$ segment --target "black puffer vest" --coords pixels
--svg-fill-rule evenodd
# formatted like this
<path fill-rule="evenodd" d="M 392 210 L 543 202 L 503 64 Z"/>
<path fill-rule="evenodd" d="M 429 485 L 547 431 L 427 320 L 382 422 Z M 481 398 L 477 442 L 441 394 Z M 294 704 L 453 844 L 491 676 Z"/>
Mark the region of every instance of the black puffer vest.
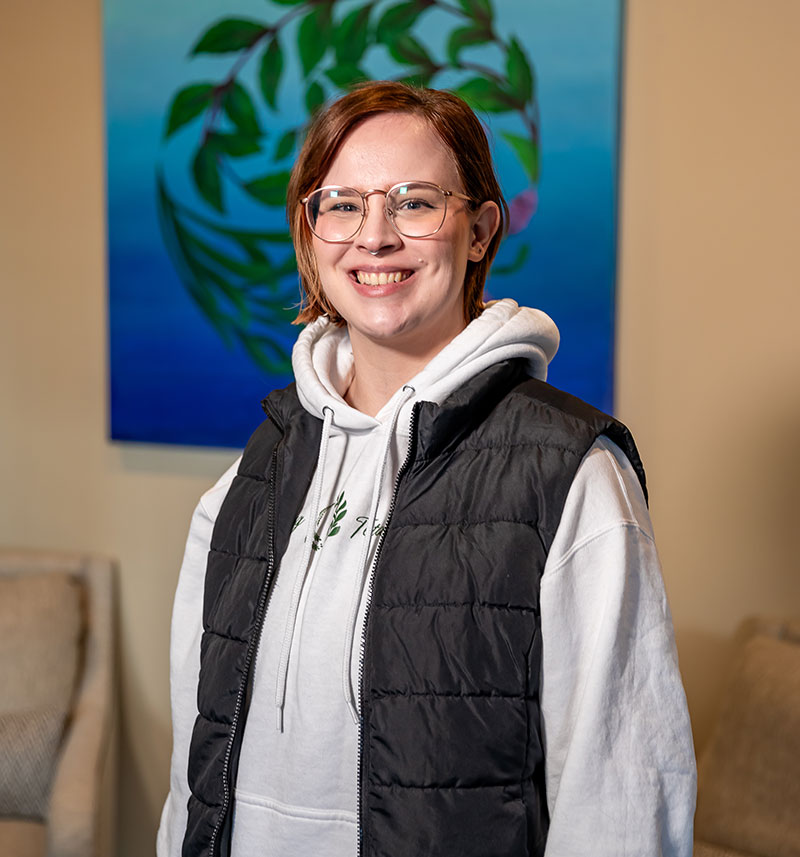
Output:
<path fill-rule="evenodd" d="M 440 405 L 416 404 L 409 456 L 398 477 L 392 509 L 376 561 L 363 643 L 359 796 L 360 848 L 363 857 L 524 857 L 543 854 L 548 827 L 538 701 L 541 663 L 539 583 L 567 494 L 580 461 L 599 435 L 606 434 L 627 453 L 644 487 L 644 473 L 631 437 L 625 426 L 578 400 L 525 375 L 523 361 L 509 361 L 487 369 Z M 249 699 L 253 663 L 272 582 L 313 476 L 322 424 L 303 409 L 292 386 L 271 395 L 264 405 L 270 418 L 252 436 L 214 528 L 206 576 L 197 718 L 189 756 L 189 817 L 183 857 L 228 857 L 233 793 Z"/>

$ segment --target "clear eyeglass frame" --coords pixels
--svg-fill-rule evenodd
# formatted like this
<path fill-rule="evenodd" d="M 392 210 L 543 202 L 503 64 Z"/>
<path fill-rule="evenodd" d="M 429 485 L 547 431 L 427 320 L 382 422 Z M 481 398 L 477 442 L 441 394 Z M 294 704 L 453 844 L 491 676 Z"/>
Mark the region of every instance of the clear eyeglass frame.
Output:
<path fill-rule="evenodd" d="M 299 201 L 304 208 L 307 222 L 310 229 L 315 236 L 326 243 L 343 243 L 351 240 L 357 236 L 363 226 L 367 211 L 367 197 L 378 193 L 384 196 L 384 216 L 395 232 L 404 237 L 413 238 L 427 238 L 439 232 L 444 224 L 447 213 L 447 202 L 449 197 L 455 197 L 466 201 L 474 206 L 475 202 L 471 197 L 458 192 L 447 190 L 432 182 L 411 180 L 398 182 L 387 190 L 373 188 L 362 192 L 349 186 L 327 185 L 316 189 Z M 408 234 L 398 227 L 394 219 L 394 213 L 388 205 L 389 196 L 395 191 L 410 185 L 420 185 L 438 190 L 442 195 L 444 202 L 441 220 L 436 228 L 423 234 Z M 352 233 L 344 237 L 331 239 L 321 235 L 315 230 L 309 203 L 315 196 L 325 191 L 338 190 L 352 191 L 354 196 L 360 197 L 362 201 L 361 216 L 357 226 Z"/>

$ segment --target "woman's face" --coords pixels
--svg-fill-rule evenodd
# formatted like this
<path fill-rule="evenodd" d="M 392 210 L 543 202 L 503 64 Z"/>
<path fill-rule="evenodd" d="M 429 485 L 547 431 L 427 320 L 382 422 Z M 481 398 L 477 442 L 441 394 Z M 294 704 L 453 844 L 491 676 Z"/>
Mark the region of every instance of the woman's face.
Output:
<path fill-rule="evenodd" d="M 326 243 L 314 236 L 313 246 L 321 282 L 325 295 L 347 323 L 354 349 L 360 337 L 414 356 L 432 356 L 463 329 L 463 286 L 468 259 L 479 260 L 489 239 L 482 236 L 479 216 L 470 211 L 466 201 L 448 197 L 447 215 L 440 231 L 426 238 L 408 238 L 397 234 L 384 216 L 384 196 L 375 194 L 368 197 L 368 210 L 360 233 L 344 243 Z M 390 113 L 369 118 L 355 128 L 345 140 L 320 184 L 353 187 L 362 192 L 373 189 L 385 190 L 402 181 L 417 180 L 435 183 L 444 189 L 464 193 L 451 153 L 425 121 L 413 115 Z M 384 273 L 391 282 L 370 284 Z"/>

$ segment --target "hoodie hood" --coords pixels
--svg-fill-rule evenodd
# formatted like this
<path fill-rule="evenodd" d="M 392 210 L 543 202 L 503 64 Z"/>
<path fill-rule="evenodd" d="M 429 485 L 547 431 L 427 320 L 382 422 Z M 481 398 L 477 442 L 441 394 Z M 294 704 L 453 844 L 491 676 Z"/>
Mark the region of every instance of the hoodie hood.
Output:
<path fill-rule="evenodd" d="M 405 399 L 398 421 L 398 431 L 405 424 L 415 401 L 425 400 L 439 403 L 473 376 L 493 364 L 512 358 L 526 358 L 531 376 L 546 381 L 548 365 L 558 349 L 559 333 L 552 319 L 542 311 L 520 306 L 510 298 L 489 303 L 485 311 L 439 352 L 404 388 L 413 388 L 414 394 L 410 398 L 400 389 L 374 418 L 349 406 L 342 397 L 351 383 L 353 372 L 353 355 L 346 327 L 336 327 L 325 317 L 319 318 L 302 331 L 293 349 L 292 361 L 300 402 L 309 413 L 323 420 L 326 407 L 332 409 L 334 426 L 347 431 L 367 431 L 391 418 L 399 395 Z"/>

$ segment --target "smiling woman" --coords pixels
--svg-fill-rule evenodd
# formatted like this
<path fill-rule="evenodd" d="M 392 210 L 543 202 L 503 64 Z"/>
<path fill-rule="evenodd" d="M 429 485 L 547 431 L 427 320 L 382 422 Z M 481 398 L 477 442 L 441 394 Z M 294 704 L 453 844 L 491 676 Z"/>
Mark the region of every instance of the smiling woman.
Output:
<path fill-rule="evenodd" d="M 669 616 L 646 504 L 644 470 L 625 426 L 544 382 L 559 336 L 548 316 L 505 299 L 483 305 L 482 289 L 508 213 L 480 122 L 463 101 L 449 93 L 384 82 L 365 85 L 326 108 L 315 120 L 291 176 L 288 213 L 306 300 L 292 362 L 297 383 L 265 399 L 266 418 L 240 459 L 202 499 L 193 520 L 175 603 L 172 646 L 174 748 L 171 787 L 159 830 L 158 857 L 324 854 L 328 857 L 452 855 L 463 857 L 691 855 L 695 781 L 691 735 Z"/>

